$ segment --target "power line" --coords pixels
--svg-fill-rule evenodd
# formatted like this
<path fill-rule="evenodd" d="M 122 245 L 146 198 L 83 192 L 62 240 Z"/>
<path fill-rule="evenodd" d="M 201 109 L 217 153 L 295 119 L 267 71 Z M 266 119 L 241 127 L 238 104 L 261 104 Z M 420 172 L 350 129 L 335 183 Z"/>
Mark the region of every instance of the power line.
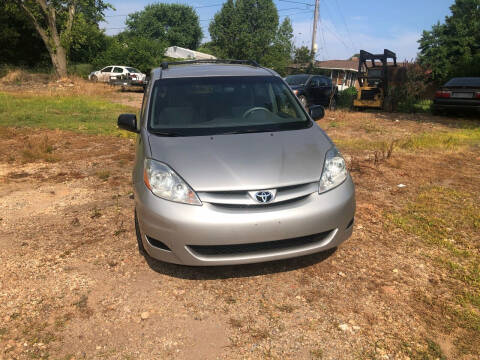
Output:
<path fill-rule="evenodd" d="M 281 16 L 282 17 L 292 16 L 301 14 L 310 13 L 311 13 L 311 10 L 305 10 L 307 11 L 298 12 L 290 14 L 286 14 Z"/>
<path fill-rule="evenodd" d="M 315 5 L 308 3 L 302 2 L 290 0 L 278 0 L 276 1 L 291 3 L 300 4 L 313 7 Z"/>
<path fill-rule="evenodd" d="M 344 25 L 347 32 L 347 34 L 350 44 L 352 50 L 357 51 L 353 49 L 357 48 L 352 39 L 352 37 L 347 24 L 343 15 L 343 12 L 342 14 L 337 0 L 334 1 L 336 1 L 338 13 L 341 15 L 343 22 Z M 333 11 L 330 9 L 328 4 L 327 1 L 324 1 L 326 8 L 333 20 Z"/>
<path fill-rule="evenodd" d="M 334 30 L 331 29 L 330 26 L 329 27 L 325 21 L 324 24 L 327 30 L 339 40 L 344 46 L 348 51 L 352 51 L 355 52 L 355 50 L 344 42 L 340 35 Z"/>
<path fill-rule="evenodd" d="M 306 10 L 308 9 L 304 9 L 297 7 L 291 7 L 293 8 L 288 8 L 280 9 L 276 10 L 279 12 L 283 11 L 296 10 Z M 310 11 L 312 10 L 307 10 Z"/>

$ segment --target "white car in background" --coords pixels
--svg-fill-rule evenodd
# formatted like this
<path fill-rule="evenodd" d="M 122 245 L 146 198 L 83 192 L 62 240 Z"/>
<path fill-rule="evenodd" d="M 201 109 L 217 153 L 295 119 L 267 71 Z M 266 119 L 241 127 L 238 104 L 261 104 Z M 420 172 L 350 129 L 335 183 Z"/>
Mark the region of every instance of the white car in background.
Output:
<path fill-rule="evenodd" d="M 127 78 L 131 79 L 133 85 L 144 85 L 146 78 L 146 74 L 141 73 L 138 69 L 131 67 L 125 66 L 111 65 L 113 66 L 108 66 L 100 70 L 93 72 L 89 74 L 88 79 L 92 81 L 109 82 L 112 80 Z"/>

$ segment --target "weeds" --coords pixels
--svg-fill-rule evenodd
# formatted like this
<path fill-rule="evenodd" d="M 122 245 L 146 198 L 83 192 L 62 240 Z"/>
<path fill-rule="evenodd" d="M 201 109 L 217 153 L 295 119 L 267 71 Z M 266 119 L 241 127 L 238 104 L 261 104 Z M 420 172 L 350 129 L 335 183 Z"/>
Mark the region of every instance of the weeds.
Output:
<path fill-rule="evenodd" d="M 315 359 L 322 359 L 323 357 L 323 350 L 319 348 L 317 349 L 312 349 L 310 352 L 311 356 Z"/>
<path fill-rule="evenodd" d="M 92 213 L 90 217 L 92 219 L 99 218 L 102 214 L 98 208 L 96 207 L 95 207 L 92 212 Z"/>
<path fill-rule="evenodd" d="M 394 147 L 397 142 L 398 141 L 394 140 L 390 142 L 386 142 L 382 143 L 381 149 L 375 151 L 374 154 L 374 164 L 377 165 L 381 162 L 390 159 L 393 153 Z"/>
<path fill-rule="evenodd" d="M 98 178 L 104 181 L 108 180 L 108 179 L 110 176 L 110 171 L 106 170 L 99 170 L 101 171 L 97 171 L 95 174 Z"/>
<path fill-rule="evenodd" d="M 24 145 L 24 148 L 21 152 L 23 162 L 27 163 L 28 162 L 42 161 L 51 162 L 55 162 L 59 159 L 53 155 L 55 148 L 55 146 L 49 141 L 48 136 L 44 136 L 40 141 L 33 141 L 37 139 L 33 138 L 28 139 Z"/>

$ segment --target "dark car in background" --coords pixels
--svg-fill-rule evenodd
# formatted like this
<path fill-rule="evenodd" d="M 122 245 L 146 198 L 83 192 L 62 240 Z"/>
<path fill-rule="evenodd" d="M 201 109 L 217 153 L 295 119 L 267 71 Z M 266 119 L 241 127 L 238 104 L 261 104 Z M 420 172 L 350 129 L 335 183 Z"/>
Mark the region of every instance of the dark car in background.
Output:
<path fill-rule="evenodd" d="M 308 107 L 312 105 L 321 105 L 332 110 L 336 108 L 337 98 L 337 88 L 332 83 L 331 79 L 327 76 L 306 74 L 299 74 L 295 75 L 289 75 L 284 79 L 304 106 Z"/>
<path fill-rule="evenodd" d="M 456 77 L 458 78 L 453 78 L 446 83 L 436 92 L 432 108 L 433 114 L 440 114 L 449 111 L 474 111 L 480 113 L 480 77 Z"/>

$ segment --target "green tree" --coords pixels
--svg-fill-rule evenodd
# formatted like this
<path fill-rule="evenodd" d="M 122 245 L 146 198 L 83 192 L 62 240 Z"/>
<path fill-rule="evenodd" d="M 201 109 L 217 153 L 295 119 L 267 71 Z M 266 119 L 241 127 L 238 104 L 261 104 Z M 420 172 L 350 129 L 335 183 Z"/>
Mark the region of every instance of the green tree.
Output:
<path fill-rule="evenodd" d="M 49 60 L 49 56 L 44 44 L 29 19 L 17 5 L 9 2 L 0 2 L 0 50 L 0 64 L 7 64 L 32 67 L 33 66 L 48 64 Z"/>
<path fill-rule="evenodd" d="M 424 31 L 419 42 L 419 50 L 420 48 L 419 60 L 421 64 L 431 69 L 433 79 L 440 81 L 444 81 L 448 78 L 454 76 L 480 76 L 480 0 L 456 0 L 454 4 L 450 7 L 452 14 L 445 19 L 445 24 L 438 23 L 432 27 L 431 31 Z"/>
<path fill-rule="evenodd" d="M 202 43 L 197 49 L 197 51 L 212 55 L 218 57 L 219 57 L 219 49 L 214 46 L 212 42 L 205 42 L 207 43 Z"/>
<path fill-rule="evenodd" d="M 46 47 L 50 56 L 52 64 L 58 77 L 63 77 L 67 76 L 67 56 L 72 44 L 73 36 L 72 30 L 76 19 L 79 13 L 84 13 L 89 21 L 93 21 L 97 22 L 103 19 L 103 11 L 111 5 L 101 0 L 8 0 L 14 2 L 27 15 Z"/>
<path fill-rule="evenodd" d="M 263 58 L 267 49 L 271 46 L 277 35 L 277 31 L 279 22 L 277 10 L 272 0 L 227 0 L 223 5 L 220 11 L 215 14 L 214 18 L 209 26 L 209 30 L 213 44 L 219 51 L 221 57 L 240 59 L 249 59 L 259 61 Z"/>
<path fill-rule="evenodd" d="M 198 16 L 193 8 L 187 5 L 158 3 L 146 6 L 144 10 L 129 15 L 126 21 L 128 32 L 133 36 L 159 40 L 171 46 L 179 46 L 195 50 L 199 45 L 203 35 L 199 22 Z"/>
<path fill-rule="evenodd" d="M 79 13 L 72 27 L 72 37 L 70 50 L 68 56 L 69 62 L 78 63 L 92 63 L 97 55 L 105 49 L 107 44 L 107 37 L 102 29 L 100 29 L 97 22 L 87 19 L 87 15 L 83 13 Z"/>
<path fill-rule="evenodd" d="M 299 64 L 303 64 L 310 63 L 312 59 L 311 53 L 310 49 L 306 46 L 302 46 L 294 49 L 294 63 Z"/>
<path fill-rule="evenodd" d="M 143 37 L 125 36 L 116 36 L 107 39 L 106 49 L 95 58 L 93 63 L 97 68 L 101 68 L 105 66 L 115 64 L 132 66 L 137 68 L 143 72 L 148 73 L 154 67 L 158 67 L 162 60 L 167 45 L 158 40 L 150 39 Z"/>
<path fill-rule="evenodd" d="M 262 64 L 273 69 L 282 75 L 285 75 L 287 66 L 291 64 L 293 49 L 294 47 L 292 42 L 293 36 L 293 29 L 289 18 L 287 16 L 278 28 L 272 43 L 267 49 L 264 56 L 260 59 Z"/>

